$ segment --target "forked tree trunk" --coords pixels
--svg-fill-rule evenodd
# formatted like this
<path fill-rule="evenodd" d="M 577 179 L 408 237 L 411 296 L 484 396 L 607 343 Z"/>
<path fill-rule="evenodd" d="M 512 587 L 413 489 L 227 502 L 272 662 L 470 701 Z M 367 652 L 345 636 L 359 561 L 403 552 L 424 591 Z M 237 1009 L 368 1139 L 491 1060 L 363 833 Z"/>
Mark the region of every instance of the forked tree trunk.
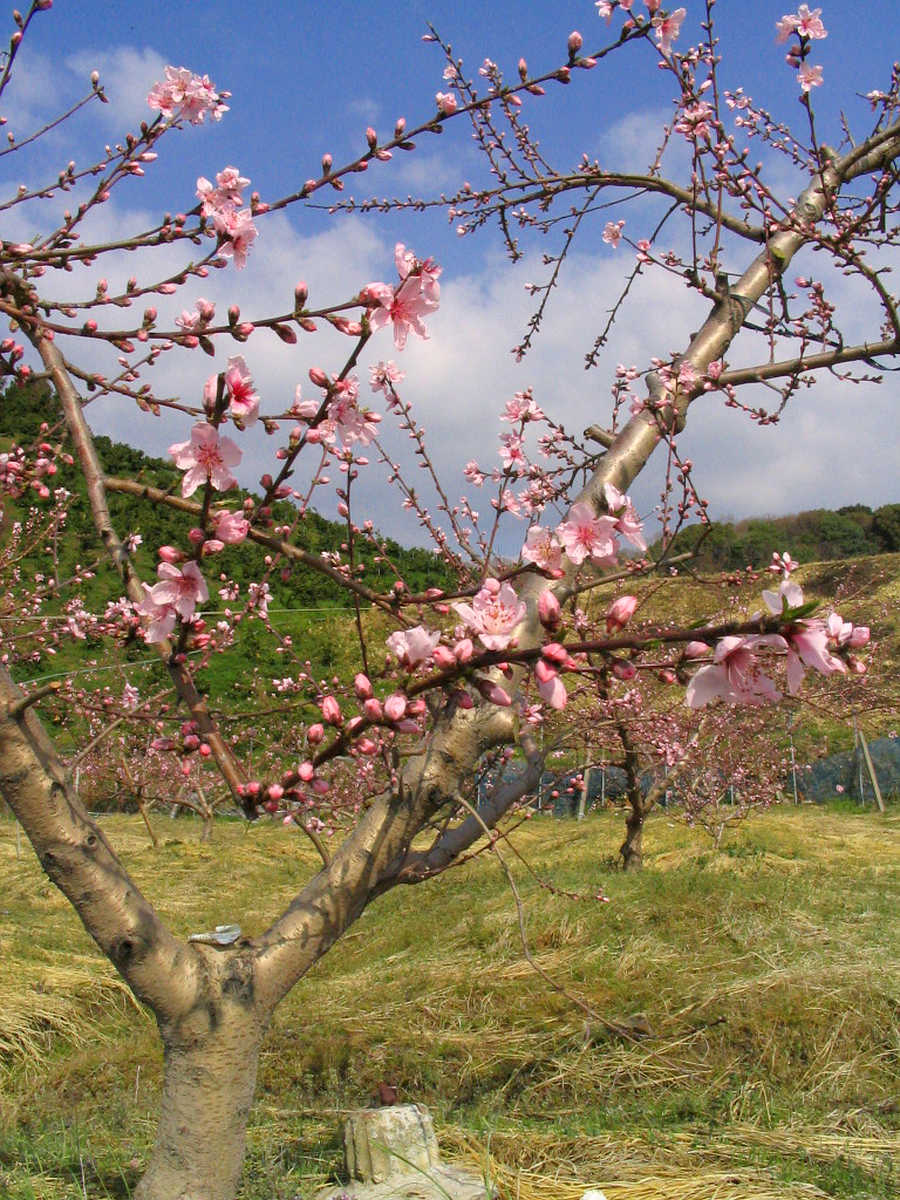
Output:
<path fill-rule="evenodd" d="M 247 1122 L 254 1095 L 260 1046 L 267 1026 L 254 1007 L 225 993 L 192 1012 L 173 1028 L 161 1028 L 165 1059 L 164 1082 L 156 1144 L 147 1169 L 134 1194 L 134 1200 L 233 1200 L 239 1181 L 245 1148 Z"/>

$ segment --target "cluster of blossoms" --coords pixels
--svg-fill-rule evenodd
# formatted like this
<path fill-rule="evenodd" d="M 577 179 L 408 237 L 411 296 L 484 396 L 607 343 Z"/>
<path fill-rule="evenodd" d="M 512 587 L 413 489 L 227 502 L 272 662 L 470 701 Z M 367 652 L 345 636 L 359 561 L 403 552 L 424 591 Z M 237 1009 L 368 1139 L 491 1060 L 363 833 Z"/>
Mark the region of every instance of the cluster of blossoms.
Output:
<path fill-rule="evenodd" d="M 144 583 L 145 597 L 141 604 L 136 606 L 136 611 L 149 622 L 143 638 L 147 643 L 160 642 L 170 636 L 175 626 L 176 616 L 186 623 L 193 621 L 197 604 L 206 602 L 209 597 L 207 585 L 196 563 L 192 561 L 187 562 L 180 568 L 171 559 L 182 557 L 165 546 L 159 551 L 163 561 L 159 564 L 157 572 L 160 582 L 151 587 Z"/>
<path fill-rule="evenodd" d="M 810 65 L 806 60 L 809 53 L 811 41 L 824 39 L 828 35 L 821 18 L 821 8 L 810 10 L 807 4 L 801 4 L 795 14 L 784 15 L 776 24 L 777 42 L 782 43 L 795 34 L 799 42 L 790 49 L 786 57 L 787 64 L 798 70 L 798 79 L 802 93 L 808 93 L 812 87 L 821 85 L 823 81 L 823 70 L 821 65 Z"/>
<path fill-rule="evenodd" d="M 148 107 L 159 111 L 168 121 L 185 120 L 195 125 L 202 124 L 207 115 L 217 122 L 229 108 L 223 101 L 231 96 L 228 92 L 217 92 L 206 75 L 198 76 L 186 69 L 166 66 L 164 80 L 154 85 L 147 98 Z"/>
<path fill-rule="evenodd" d="M 298 384 L 291 412 L 300 422 L 291 435 L 292 442 L 304 436 L 309 443 L 322 443 L 330 447 L 340 446 L 345 450 L 357 443 L 363 446 L 369 445 L 376 435 L 382 415 L 359 405 L 359 380 L 354 374 L 344 378 L 334 375 L 330 378 L 319 368 L 312 368 L 309 373 L 313 383 L 327 391 L 328 397 L 325 416 L 304 431 L 303 426 L 317 417 L 322 406 L 318 400 L 302 400 L 301 388 Z M 382 390 L 382 385 L 373 383 L 373 390 Z"/>
<path fill-rule="evenodd" d="M 700 708 L 717 698 L 733 704 L 758 704 L 779 701 L 781 694 L 770 677 L 764 674 L 759 656 L 760 651 L 786 656 L 786 673 L 789 694 L 794 695 L 799 691 L 807 668 L 825 675 L 846 671 L 849 664 L 853 670 L 864 671 L 863 665 L 849 655 L 849 650 L 862 648 L 869 642 L 870 632 L 866 626 L 854 626 L 833 613 L 825 620 L 818 618 L 791 619 L 792 612 L 801 608 L 804 602 L 801 587 L 784 578 L 777 591 L 763 591 L 763 598 L 770 614 L 785 617 L 789 627 L 784 634 L 729 636 L 720 640 L 713 651 L 713 662 L 698 669 L 687 686 L 686 701 L 691 708 Z M 708 655 L 709 648 L 705 643 L 690 642 L 684 650 L 687 659 Z M 784 558 L 793 565 L 787 554 Z"/>
<path fill-rule="evenodd" d="M 253 222 L 251 209 L 243 206 L 242 189 L 250 183 L 249 179 L 241 176 L 237 168 L 229 166 L 217 174 L 215 188 L 209 180 L 202 176 L 197 179 L 197 195 L 201 203 L 201 215 L 212 222 L 213 227 L 220 240 L 220 253 L 226 257 L 232 257 L 238 270 L 245 266 L 249 248 L 257 236 L 258 232 Z"/>
<path fill-rule="evenodd" d="M 651 22 L 657 42 L 661 51 L 666 55 L 671 52 L 673 42 L 677 37 L 686 14 L 686 9 L 682 7 L 669 14 L 659 12 L 662 0 L 644 0 L 645 6 L 651 17 Z M 626 28 L 642 18 L 631 17 L 634 0 L 594 0 L 598 15 L 609 23 L 616 8 L 630 15 L 626 20 Z"/>
<path fill-rule="evenodd" d="M 596 567 L 608 567 L 616 564 L 620 549 L 617 534 L 643 552 L 647 548 L 640 521 L 630 499 L 608 482 L 604 487 L 604 496 L 608 510 L 607 514 L 597 516 L 590 503 L 582 501 L 572 507 L 566 519 L 553 532 L 535 524 L 530 528 L 522 552 L 522 557 L 552 575 L 560 574 L 563 551 L 572 563 L 579 566 L 588 560 Z"/>

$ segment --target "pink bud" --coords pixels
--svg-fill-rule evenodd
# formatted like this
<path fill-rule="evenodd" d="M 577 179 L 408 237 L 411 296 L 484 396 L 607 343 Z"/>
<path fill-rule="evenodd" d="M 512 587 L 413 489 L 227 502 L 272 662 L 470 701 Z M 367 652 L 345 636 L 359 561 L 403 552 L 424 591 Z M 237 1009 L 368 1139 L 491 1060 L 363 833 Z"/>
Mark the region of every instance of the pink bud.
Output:
<path fill-rule="evenodd" d="M 314 385 L 323 388 L 328 386 L 328 378 L 325 372 L 320 367 L 311 367 L 308 373 L 310 379 Z"/>
<path fill-rule="evenodd" d="M 400 721 L 406 713 L 407 703 L 406 697 L 400 693 L 394 693 L 384 701 L 384 713 L 386 718 L 391 721 Z"/>
<path fill-rule="evenodd" d="M 620 630 L 626 625 L 633 615 L 638 604 L 636 596 L 625 595 L 617 598 L 610 606 L 606 615 L 607 632 L 611 634 Z"/>
<path fill-rule="evenodd" d="M 271 800 L 278 801 L 284 796 L 284 788 L 278 784 L 271 784 L 268 789 L 268 795 Z"/>
<path fill-rule="evenodd" d="M 330 785 L 327 780 L 317 776 L 312 782 L 312 789 L 318 794 L 322 795 L 327 794 L 330 789 Z"/>
<path fill-rule="evenodd" d="M 323 725 L 319 723 L 315 723 L 308 728 L 307 735 L 307 740 L 312 745 L 319 744 L 324 739 L 325 733 Z"/>
<path fill-rule="evenodd" d="M 613 665 L 613 672 L 616 677 L 623 681 L 629 681 L 635 678 L 636 672 L 636 668 L 633 663 L 621 660 L 617 660 Z"/>
<path fill-rule="evenodd" d="M 467 691 L 461 689 L 452 695 L 460 709 L 467 710 L 473 708 L 474 704 L 471 696 Z"/>
<path fill-rule="evenodd" d="M 851 648 L 857 649 L 867 645 L 870 639 L 870 631 L 869 627 L 863 626 L 854 626 L 849 638 L 848 643 Z"/>
<path fill-rule="evenodd" d="M 339 724 L 341 720 L 341 713 L 339 705 L 336 699 L 332 695 L 327 695 L 321 702 L 320 706 L 324 719 L 328 722 L 334 724 Z"/>
<path fill-rule="evenodd" d="M 512 700 L 508 693 L 494 681 L 485 679 L 478 682 L 478 688 L 481 693 L 488 701 L 502 707 L 508 707 L 512 705 Z"/>
<path fill-rule="evenodd" d="M 558 671 L 553 667 L 544 659 L 539 659 L 535 665 L 535 675 L 539 683 L 547 683 L 558 675 Z"/>
<path fill-rule="evenodd" d="M 541 647 L 541 652 L 544 657 L 552 662 L 560 663 L 565 663 L 569 658 L 568 653 L 563 646 L 558 643 L 548 643 Z"/>
<path fill-rule="evenodd" d="M 568 36 L 567 46 L 569 54 L 573 56 L 580 50 L 583 44 L 583 38 L 579 31 L 574 31 Z"/>
<path fill-rule="evenodd" d="M 710 647 L 704 643 L 699 641 L 690 641 L 685 645 L 683 653 L 686 659 L 692 660 L 704 657 L 710 654 Z"/>
<path fill-rule="evenodd" d="M 370 721 L 377 722 L 381 721 L 384 715 L 382 706 L 379 700 L 373 697 L 365 700 L 363 707 L 366 714 Z"/>
<path fill-rule="evenodd" d="M 474 651 L 474 646 L 470 638 L 463 638 L 453 647 L 453 652 L 456 659 L 459 663 L 464 663 L 468 661 L 472 658 Z"/>
<path fill-rule="evenodd" d="M 456 665 L 457 660 L 453 652 L 447 647 L 439 644 L 434 650 L 432 655 L 433 661 L 437 667 L 444 669 L 448 669 Z"/>
<path fill-rule="evenodd" d="M 371 698 L 373 694 L 372 685 L 367 675 L 363 673 L 358 673 L 354 679 L 354 688 L 359 699 L 364 700 Z"/>
<path fill-rule="evenodd" d="M 314 778 L 315 770 L 313 763 L 307 760 L 300 764 L 297 769 L 297 773 L 300 779 L 304 782 L 309 782 Z"/>
<path fill-rule="evenodd" d="M 158 555 L 161 560 L 170 564 L 174 564 L 184 560 L 185 556 L 182 552 L 173 547 L 165 545 L 159 548 Z"/>
<path fill-rule="evenodd" d="M 538 601 L 538 611 L 540 620 L 544 627 L 551 630 L 556 628 L 559 624 L 561 616 L 561 611 L 559 601 L 550 589 L 546 589 L 541 592 Z"/>

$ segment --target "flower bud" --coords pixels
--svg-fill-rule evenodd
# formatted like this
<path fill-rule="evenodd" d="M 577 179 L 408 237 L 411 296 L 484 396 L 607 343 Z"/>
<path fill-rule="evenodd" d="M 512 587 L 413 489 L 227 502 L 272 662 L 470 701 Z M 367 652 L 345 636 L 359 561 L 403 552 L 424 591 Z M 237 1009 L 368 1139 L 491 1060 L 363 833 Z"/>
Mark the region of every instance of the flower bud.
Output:
<path fill-rule="evenodd" d="M 617 598 L 607 610 L 606 621 L 607 632 L 611 634 L 620 630 L 628 623 L 637 608 L 638 600 L 636 596 L 626 595 Z"/>
<path fill-rule="evenodd" d="M 549 630 L 553 630 L 559 625 L 561 617 L 561 608 L 558 600 L 550 589 L 546 589 L 541 592 L 538 601 L 538 614 L 543 626 Z"/>

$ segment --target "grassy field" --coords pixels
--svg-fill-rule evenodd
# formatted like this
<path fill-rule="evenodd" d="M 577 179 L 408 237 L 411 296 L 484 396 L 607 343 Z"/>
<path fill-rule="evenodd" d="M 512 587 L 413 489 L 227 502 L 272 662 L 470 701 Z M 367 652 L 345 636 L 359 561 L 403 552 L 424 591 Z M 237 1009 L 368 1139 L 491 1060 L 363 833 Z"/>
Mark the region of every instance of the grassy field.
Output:
<path fill-rule="evenodd" d="M 400 891 L 381 899 L 282 1005 L 266 1046 L 250 1133 L 242 1200 L 305 1198 L 340 1166 L 338 1132 L 344 1110 L 364 1104 L 380 1079 L 397 1084 L 402 1098 L 430 1104 L 445 1152 L 490 1173 L 505 1200 L 576 1200 L 587 1186 L 601 1187 L 609 1200 L 795 1200 L 819 1197 L 884 1200 L 898 1195 L 898 883 L 900 814 L 803 808 L 770 810 L 730 835 L 721 853 L 662 813 L 647 823 L 645 871 L 627 877 L 611 867 L 622 814 L 600 813 L 579 824 L 538 818 L 514 837 L 531 870 L 505 848 L 524 903 L 529 943 L 537 962 L 571 997 L 534 972 L 523 955 L 514 900 L 499 864 L 486 856 L 412 892 Z M 129 998 L 23 843 L 18 858 L 15 825 L 0 820 L 0 1196 L 5 1200 L 66 1200 L 129 1196 L 152 1141 L 161 1068 L 151 1020 Z M 303 843 L 279 826 L 221 823 L 211 844 L 199 845 L 196 824 L 156 817 L 161 847 L 154 852 L 135 817 L 109 817 L 103 822 L 137 879 L 181 934 L 236 920 L 256 932 L 315 867 Z M 635 1038 L 606 1036 L 601 1018 L 632 1021 Z M 602 883 L 612 903 L 561 896 L 546 885 L 592 896 Z M 597 1012 L 588 1019 L 571 996 Z"/>

